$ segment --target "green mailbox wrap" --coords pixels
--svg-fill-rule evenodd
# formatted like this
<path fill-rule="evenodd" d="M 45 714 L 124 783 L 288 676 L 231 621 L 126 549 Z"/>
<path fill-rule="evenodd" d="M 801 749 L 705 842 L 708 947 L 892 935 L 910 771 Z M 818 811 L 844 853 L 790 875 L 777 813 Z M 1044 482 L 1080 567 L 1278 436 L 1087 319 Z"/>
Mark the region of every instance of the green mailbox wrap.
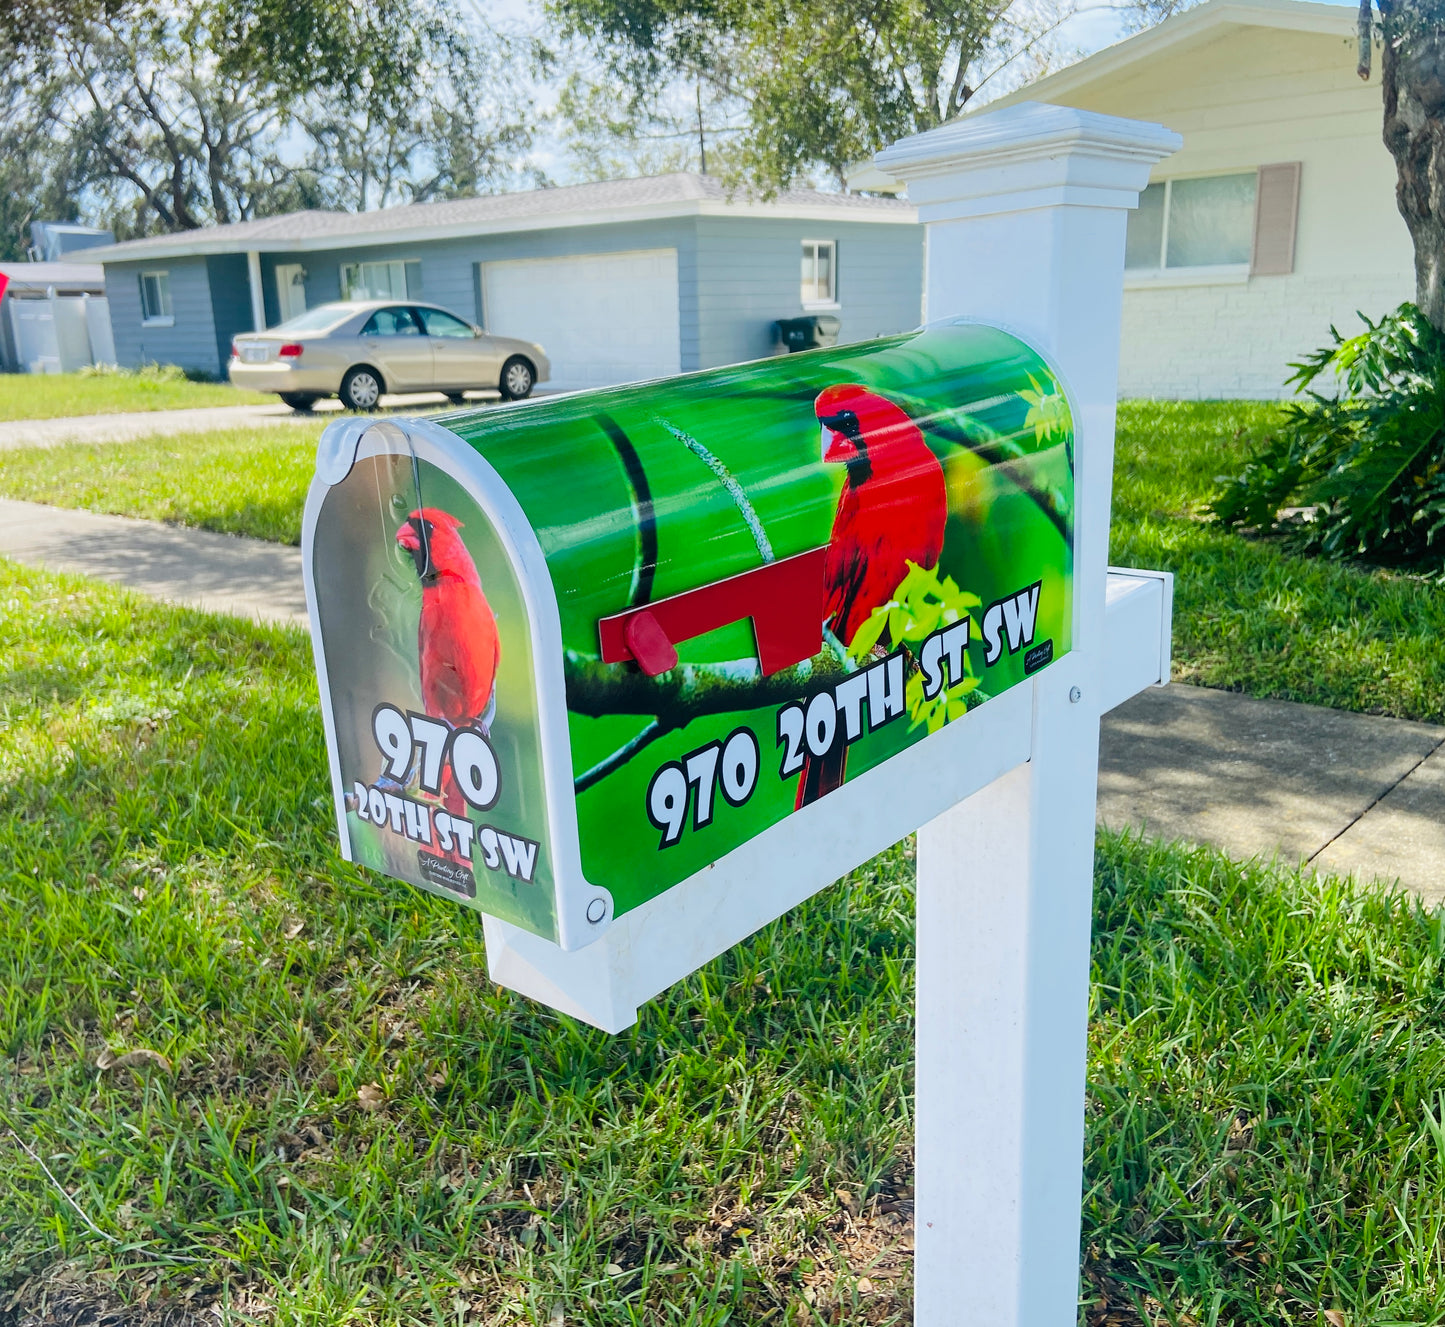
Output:
<path fill-rule="evenodd" d="M 574 950 L 597 938 L 610 922 L 798 817 L 826 834 L 830 793 L 881 768 L 1070 649 L 1073 495 L 1072 421 L 1066 394 L 1051 368 L 1027 345 L 997 328 L 961 321 L 894 337 L 652 383 L 414 421 L 342 421 L 323 435 L 304 525 L 307 586 L 343 850 L 348 858 L 460 901 Z"/>

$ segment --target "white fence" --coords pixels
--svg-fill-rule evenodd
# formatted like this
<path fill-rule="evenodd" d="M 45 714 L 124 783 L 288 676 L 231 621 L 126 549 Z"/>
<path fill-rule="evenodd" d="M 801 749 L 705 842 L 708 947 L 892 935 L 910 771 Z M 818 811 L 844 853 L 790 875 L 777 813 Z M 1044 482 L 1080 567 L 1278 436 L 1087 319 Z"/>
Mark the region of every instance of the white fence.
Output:
<path fill-rule="evenodd" d="M 42 298 L 10 298 L 4 302 L 9 311 L 11 337 L 15 358 L 14 368 L 19 372 L 38 373 L 72 372 L 92 363 L 115 363 L 115 352 L 108 302 L 104 296 L 62 296 L 53 294 Z"/>

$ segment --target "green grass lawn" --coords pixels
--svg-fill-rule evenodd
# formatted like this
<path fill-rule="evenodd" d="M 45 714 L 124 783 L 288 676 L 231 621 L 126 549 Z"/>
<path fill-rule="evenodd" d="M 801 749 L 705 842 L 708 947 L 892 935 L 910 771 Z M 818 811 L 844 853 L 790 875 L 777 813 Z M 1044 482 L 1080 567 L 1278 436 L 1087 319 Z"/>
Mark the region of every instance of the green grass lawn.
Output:
<path fill-rule="evenodd" d="M 1258 695 L 1440 722 L 1445 713 L 1445 592 L 1420 578 L 1298 557 L 1271 540 L 1252 540 L 1214 528 L 1201 515 L 1216 475 L 1232 471 L 1278 416 L 1268 403 L 1123 403 L 1119 417 L 1112 558 L 1116 564 L 1166 568 L 1176 573 L 1174 652 L 1176 679 Z M 172 521 L 297 543 L 320 421 L 283 430 L 240 430 L 125 444 L 0 453 L 0 495 Z"/>
<path fill-rule="evenodd" d="M 203 383 L 154 374 L 88 376 L 73 374 L 0 374 L 0 421 L 35 419 L 194 407 L 277 403 L 277 397 L 233 388 L 227 383 Z"/>
<path fill-rule="evenodd" d="M 0 494 L 51 504 L 147 518 L 295 544 L 299 543 L 305 497 L 314 465 L 316 443 L 327 421 L 234 429 L 158 438 L 122 444 L 77 444 L 45 449 L 19 449 L 0 452 Z"/>
<path fill-rule="evenodd" d="M 911 1233 L 912 859 L 906 844 L 881 857 L 644 1008 L 638 1028 L 612 1039 L 489 984 L 477 919 L 465 909 L 338 863 L 308 642 L 303 634 L 165 608 L 101 586 L 0 564 L 0 843 L 0 1321 L 34 1309 L 44 1295 L 103 1308 L 125 1299 L 299 1327 L 424 1322 L 692 1326 L 909 1322 Z M 1445 1217 L 1445 1009 L 1441 923 L 1404 899 L 1108 836 L 1099 846 L 1085 1207 L 1086 1301 L 1094 1324 L 1316 1324 L 1322 1309 L 1344 1310 L 1350 1325 L 1439 1322 L 1445 1315 L 1440 1236 Z"/>
<path fill-rule="evenodd" d="M 1303 557 L 1286 551 L 1276 539 L 1251 539 L 1213 527 L 1202 514 L 1217 475 L 1234 472 L 1277 419 L 1277 408 L 1266 403 L 1129 403 L 1120 406 L 1111 559 L 1115 564 L 1163 568 L 1175 572 L 1174 678 L 1252 694 L 1436 722 L 1445 720 L 1445 589 L 1418 577 Z"/>

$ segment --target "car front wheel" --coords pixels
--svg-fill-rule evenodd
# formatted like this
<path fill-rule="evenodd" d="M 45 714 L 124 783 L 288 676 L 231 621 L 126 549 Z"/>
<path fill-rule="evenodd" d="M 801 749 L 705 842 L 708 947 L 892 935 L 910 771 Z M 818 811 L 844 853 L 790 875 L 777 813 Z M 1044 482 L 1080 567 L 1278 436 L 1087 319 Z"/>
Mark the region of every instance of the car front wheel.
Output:
<path fill-rule="evenodd" d="M 532 365 L 525 359 L 518 355 L 507 360 L 503 367 L 499 384 L 500 393 L 504 400 L 519 400 L 527 398 L 532 392 L 535 381 L 535 373 Z"/>
<path fill-rule="evenodd" d="M 374 411 L 384 390 L 380 373 L 369 366 L 362 365 L 349 370 L 342 382 L 339 395 L 344 407 L 357 411 Z"/>

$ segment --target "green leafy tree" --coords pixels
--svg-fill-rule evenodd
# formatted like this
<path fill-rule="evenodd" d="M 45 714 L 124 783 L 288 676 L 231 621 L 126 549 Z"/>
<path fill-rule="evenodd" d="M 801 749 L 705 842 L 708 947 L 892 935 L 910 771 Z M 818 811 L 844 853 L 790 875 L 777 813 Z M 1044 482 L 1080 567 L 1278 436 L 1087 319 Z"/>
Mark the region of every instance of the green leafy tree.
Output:
<path fill-rule="evenodd" d="M 33 50 L 47 47 L 56 33 L 104 18 L 113 17 L 129 6 L 131 0 L 8 0 L 0 8 L 0 49 L 12 54 L 19 50 Z"/>
<path fill-rule="evenodd" d="M 897 138 L 934 127 L 959 113 L 984 83 L 1039 51 L 1069 10 L 1028 6 L 1003 0 L 841 0 L 822 6 L 798 0 L 551 0 L 549 8 L 564 34 L 588 41 L 605 63 L 610 77 L 647 99 L 664 91 L 674 79 L 708 88 L 740 111 L 735 172 L 769 193 L 819 170 L 842 184 L 849 167 Z"/>
<path fill-rule="evenodd" d="M 74 220 L 78 218 L 78 197 L 86 169 L 63 144 L 56 147 L 56 122 L 63 91 L 52 78 L 31 79 L 13 65 L 0 74 L 0 261 L 23 261 L 31 239 L 30 223 L 39 219 Z"/>
<path fill-rule="evenodd" d="M 36 68 L 49 68 L 67 90 L 56 124 L 74 157 L 85 164 L 84 178 L 122 233 L 143 231 L 155 224 L 170 231 L 233 221 L 282 210 L 306 195 L 304 183 L 280 155 L 277 144 L 287 120 L 286 101 L 274 83 L 245 68 L 222 70 L 216 57 L 216 15 L 201 4 L 179 10 L 147 4 L 64 30 Z"/>
<path fill-rule="evenodd" d="M 53 0 L 46 23 L 0 23 L 12 94 L 0 112 L 0 159 L 24 162 L 0 168 L 16 186 L 3 218 L 11 248 L 30 216 L 80 214 L 109 223 L 122 235 L 186 229 L 319 206 L 352 209 L 478 192 L 511 178 L 513 160 L 531 141 L 525 99 L 500 66 L 506 55 L 441 0 L 100 0 Z"/>
<path fill-rule="evenodd" d="M 312 144 L 307 165 L 320 183 L 326 205 L 350 210 L 474 194 L 510 182 L 532 138 L 528 99 L 516 76 L 522 53 L 502 34 L 464 22 L 447 0 L 222 0 L 220 9 L 229 32 L 222 68 L 271 71 L 290 100 L 295 121 Z"/>
<path fill-rule="evenodd" d="M 583 68 L 574 68 L 562 85 L 554 115 L 574 172 L 582 178 L 597 180 L 689 170 L 730 177 L 739 173 L 738 137 L 744 120 L 735 99 L 719 91 L 707 80 L 696 76 L 690 85 L 680 79 L 659 93 L 619 83 L 604 71 L 589 66 L 584 52 L 578 52 Z"/>

